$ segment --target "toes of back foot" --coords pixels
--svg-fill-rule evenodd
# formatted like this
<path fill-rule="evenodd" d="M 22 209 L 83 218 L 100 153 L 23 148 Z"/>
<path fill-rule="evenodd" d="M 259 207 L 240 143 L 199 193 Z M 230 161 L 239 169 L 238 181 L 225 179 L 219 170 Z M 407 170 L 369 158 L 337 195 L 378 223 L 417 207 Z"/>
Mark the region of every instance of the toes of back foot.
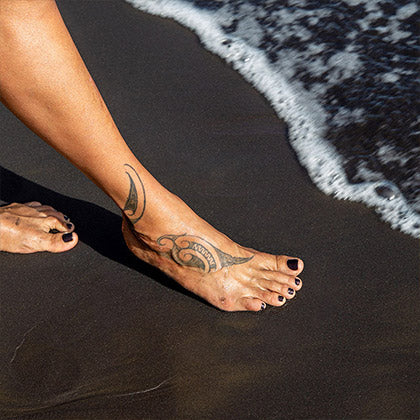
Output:
<path fill-rule="evenodd" d="M 67 251 L 73 248 L 78 242 L 78 236 L 75 232 L 66 233 L 62 234 L 61 233 L 55 234 L 48 234 L 49 236 L 45 243 L 45 251 L 56 253 Z"/>

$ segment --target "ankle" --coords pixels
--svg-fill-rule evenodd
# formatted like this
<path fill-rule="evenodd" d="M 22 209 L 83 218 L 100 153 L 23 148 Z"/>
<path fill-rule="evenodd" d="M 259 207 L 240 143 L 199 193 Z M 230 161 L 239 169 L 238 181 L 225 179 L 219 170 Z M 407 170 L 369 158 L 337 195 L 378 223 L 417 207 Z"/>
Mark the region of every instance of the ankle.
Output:
<path fill-rule="evenodd" d="M 131 230 L 142 237 L 146 240 L 155 239 L 165 234 L 178 233 L 184 233 L 184 230 L 191 230 L 201 219 L 176 195 L 165 190 L 164 193 L 160 192 L 151 198 L 148 198 L 144 213 L 140 219 L 134 223 L 130 215 L 130 211 L 122 209 L 122 213 L 130 227 Z"/>

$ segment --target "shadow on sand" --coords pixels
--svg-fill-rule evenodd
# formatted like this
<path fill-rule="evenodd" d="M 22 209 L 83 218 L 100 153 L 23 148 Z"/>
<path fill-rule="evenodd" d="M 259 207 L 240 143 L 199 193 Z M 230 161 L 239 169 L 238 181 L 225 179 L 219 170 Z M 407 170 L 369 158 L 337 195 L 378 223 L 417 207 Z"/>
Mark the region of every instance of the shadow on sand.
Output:
<path fill-rule="evenodd" d="M 8 203 L 13 202 L 25 203 L 31 201 L 38 201 L 51 206 L 59 210 L 64 208 L 75 224 L 79 239 L 100 254 L 118 263 L 126 266 L 143 274 L 169 288 L 200 300 L 206 302 L 189 292 L 165 275 L 161 271 L 138 259 L 130 252 L 125 244 L 121 231 L 122 217 L 117 215 L 106 209 L 86 201 L 69 197 L 39 185 L 12 172 L 5 168 L 0 166 L 0 200 Z"/>

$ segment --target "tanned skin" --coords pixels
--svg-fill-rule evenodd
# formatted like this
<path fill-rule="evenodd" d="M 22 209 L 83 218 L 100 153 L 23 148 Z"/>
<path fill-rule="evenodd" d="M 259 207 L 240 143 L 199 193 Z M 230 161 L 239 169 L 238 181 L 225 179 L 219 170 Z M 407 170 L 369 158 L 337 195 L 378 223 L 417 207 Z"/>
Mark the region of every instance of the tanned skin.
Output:
<path fill-rule="evenodd" d="M 98 90 L 77 50 L 53 0 L 0 0 L 0 96 L 3 103 L 36 134 L 70 161 L 112 198 L 122 211 L 123 219 L 122 231 L 128 247 L 139 258 L 157 267 L 183 286 L 222 310 L 233 311 L 249 310 L 258 311 L 269 305 L 280 306 L 293 297 L 303 284 L 298 276 L 303 269 L 303 262 L 297 258 L 280 255 L 271 255 L 240 246 L 215 229 L 197 215 L 179 198 L 167 190 L 146 170 L 132 153 L 119 132 Z M 0 250 L 12 252 L 61 251 L 69 249 L 77 243 L 77 237 L 60 212 L 37 203 L 15 204 L 0 212 Z M 18 243 L 25 236 L 27 245 L 24 251 Z"/>

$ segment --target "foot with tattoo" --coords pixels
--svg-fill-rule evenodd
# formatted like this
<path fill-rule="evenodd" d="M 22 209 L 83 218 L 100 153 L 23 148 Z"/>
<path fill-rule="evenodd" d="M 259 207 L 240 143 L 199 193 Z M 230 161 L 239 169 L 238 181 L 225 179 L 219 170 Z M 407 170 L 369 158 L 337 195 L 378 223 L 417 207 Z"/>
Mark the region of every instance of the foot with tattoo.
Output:
<path fill-rule="evenodd" d="M 231 240 L 196 215 L 184 202 L 166 190 L 146 195 L 150 188 L 145 187 L 136 170 L 131 165 L 125 165 L 124 169 L 127 175 L 127 200 L 123 209 L 123 234 L 128 247 L 136 256 L 158 268 L 187 289 L 203 298 L 216 307 L 228 311 L 259 311 L 266 308 L 266 305 L 281 306 L 288 300 L 293 298 L 303 285 L 298 275 L 303 271 L 303 263 L 299 258 L 272 255 L 242 247 Z"/>
<path fill-rule="evenodd" d="M 78 241 L 78 237 L 74 230 L 74 224 L 70 221 L 68 217 L 57 211 L 53 208 L 42 204 L 38 202 L 30 202 L 25 204 L 13 203 L 9 205 L 0 207 L 0 251 L 25 254 L 43 251 L 46 251 L 55 253 L 67 251 L 74 247 Z"/>

